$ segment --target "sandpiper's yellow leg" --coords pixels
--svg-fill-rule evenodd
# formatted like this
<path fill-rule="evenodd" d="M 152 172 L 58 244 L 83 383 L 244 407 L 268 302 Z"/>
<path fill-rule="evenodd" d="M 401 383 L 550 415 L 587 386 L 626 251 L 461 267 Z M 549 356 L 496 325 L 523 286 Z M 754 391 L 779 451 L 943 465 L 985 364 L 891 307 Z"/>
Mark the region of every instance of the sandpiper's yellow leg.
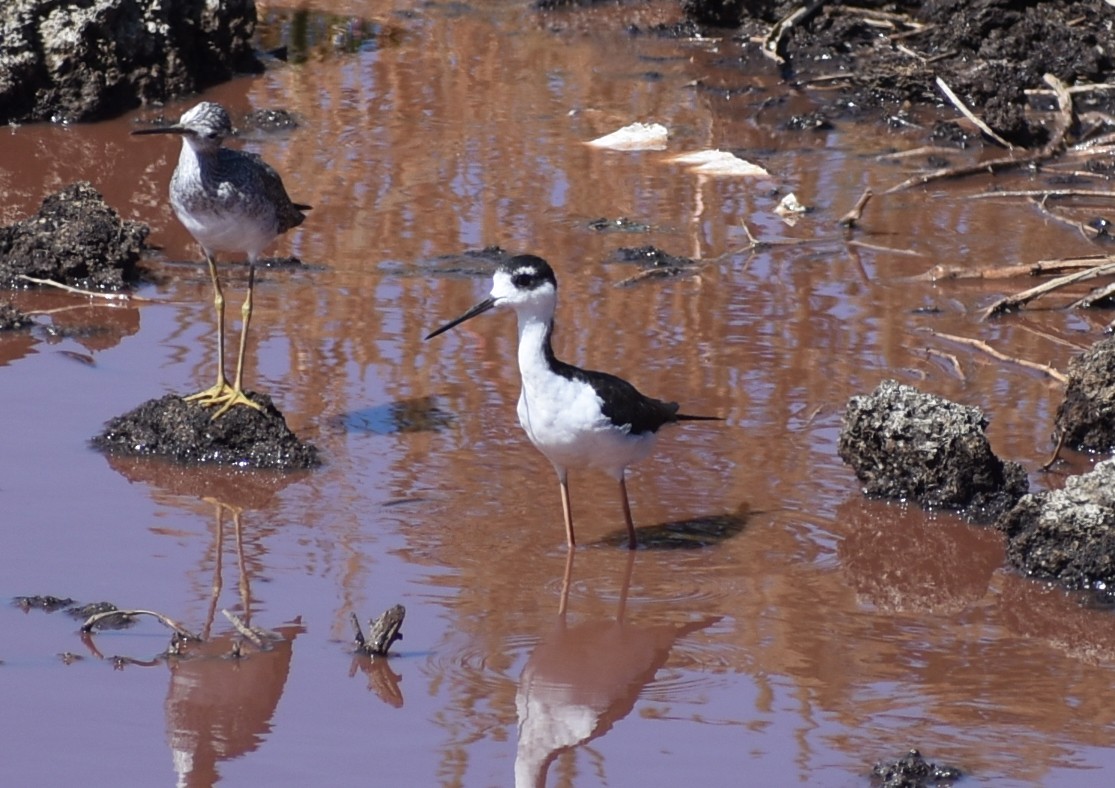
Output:
<path fill-rule="evenodd" d="M 247 293 L 241 309 L 242 317 L 242 329 L 239 344 L 236 375 L 233 384 L 221 398 L 223 405 L 213 416 L 214 420 L 236 405 L 246 405 L 262 412 L 262 406 L 250 399 L 243 393 L 242 382 L 244 358 L 252 310 L 252 296 L 254 288 L 254 263 L 249 262 L 249 280 Z"/>
<path fill-rule="evenodd" d="M 213 256 L 206 251 L 205 254 L 214 290 L 214 303 L 217 320 L 217 347 L 218 361 L 216 382 L 212 387 L 185 397 L 185 401 L 196 402 L 207 407 L 222 406 L 213 416 L 214 420 L 235 405 L 242 404 L 262 411 L 262 407 L 245 396 L 240 386 L 242 369 L 238 368 L 236 386 L 231 386 L 225 375 L 224 337 L 225 329 L 225 302 Z M 254 281 L 254 266 L 250 269 L 249 290 L 242 312 L 244 322 L 240 345 L 240 362 L 242 366 L 246 336 L 251 309 L 251 294 Z"/>

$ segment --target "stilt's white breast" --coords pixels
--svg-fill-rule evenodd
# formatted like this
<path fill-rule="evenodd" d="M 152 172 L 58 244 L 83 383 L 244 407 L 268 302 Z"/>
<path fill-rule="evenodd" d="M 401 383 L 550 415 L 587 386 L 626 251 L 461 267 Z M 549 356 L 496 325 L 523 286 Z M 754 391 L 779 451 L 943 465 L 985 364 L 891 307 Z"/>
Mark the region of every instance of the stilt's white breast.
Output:
<path fill-rule="evenodd" d="M 545 394 L 529 389 L 525 380 L 518 404 L 519 421 L 532 443 L 556 466 L 563 468 L 594 467 L 619 480 L 625 467 L 644 458 L 653 447 L 657 434 L 649 432 L 634 436 L 625 429 L 612 424 L 601 412 L 602 403 L 589 384 L 552 375 Z"/>

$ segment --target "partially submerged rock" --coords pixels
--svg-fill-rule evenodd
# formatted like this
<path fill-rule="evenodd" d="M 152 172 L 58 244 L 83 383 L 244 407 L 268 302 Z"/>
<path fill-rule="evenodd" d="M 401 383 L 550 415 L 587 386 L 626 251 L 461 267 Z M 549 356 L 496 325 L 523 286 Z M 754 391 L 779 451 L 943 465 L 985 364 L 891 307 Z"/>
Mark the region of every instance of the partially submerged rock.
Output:
<path fill-rule="evenodd" d="M 958 404 L 890 380 L 882 382 L 872 394 L 850 398 L 838 443 L 839 456 L 853 468 L 867 495 L 912 500 L 925 507 L 957 510 L 973 521 L 991 522 L 1011 506 L 1029 489 L 1026 473 L 1018 463 L 1000 460 L 992 451 L 984 432 L 987 422 L 980 408 Z"/>
<path fill-rule="evenodd" d="M 1054 580 L 1071 589 L 1099 591 L 1106 597 L 1115 597 L 1115 459 L 1097 463 L 1091 472 L 1068 478 L 1063 489 L 1025 496 L 995 524 L 1007 537 L 1007 556 L 1011 564 L 1033 577 Z"/>
<path fill-rule="evenodd" d="M 297 438 L 267 395 L 246 391 L 249 398 L 263 406 L 262 411 L 238 405 L 215 420 L 213 408 L 186 401 L 174 393 L 144 403 L 132 411 L 110 421 L 103 432 L 92 440 L 94 446 L 105 451 L 127 454 L 165 456 L 186 463 L 213 463 L 246 467 L 292 470 L 316 467 L 321 463 L 316 447 Z"/>
<path fill-rule="evenodd" d="M 872 771 L 872 785 L 881 788 L 925 788 L 950 785 L 961 778 L 962 772 L 955 767 L 931 763 L 926 760 L 917 749 L 911 749 L 904 757 L 892 762 L 877 762 Z"/>
<path fill-rule="evenodd" d="M 30 327 L 34 321 L 9 302 L 0 302 L 0 331 L 7 331 Z"/>
<path fill-rule="evenodd" d="M 1115 338 L 1108 338 L 1100 341 L 1083 353 L 1073 358 L 1068 369 L 1069 380 L 1064 399 L 1058 409 L 1055 421 L 1055 434 L 1064 445 L 1073 449 L 1106 453 L 1115 451 Z"/>
<path fill-rule="evenodd" d="M 22 275 L 88 289 L 120 290 L 140 279 L 138 265 L 149 229 L 145 224 L 122 220 L 117 212 L 105 203 L 101 195 L 88 182 L 76 182 L 45 198 L 37 214 L 5 227 L 0 227 L 0 287 L 28 287 Z"/>
<path fill-rule="evenodd" d="M 250 46 L 256 20 L 255 0 L 189 0 L 170 2 L 159 0 L 89 0 L 79 3 L 60 0 L 7 0 L 0 4 L 0 123 L 42 121 L 89 121 L 115 116 L 142 103 L 163 102 L 172 97 L 191 94 L 230 78 L 237 72 L 257 72 L 263 69 Z"/>

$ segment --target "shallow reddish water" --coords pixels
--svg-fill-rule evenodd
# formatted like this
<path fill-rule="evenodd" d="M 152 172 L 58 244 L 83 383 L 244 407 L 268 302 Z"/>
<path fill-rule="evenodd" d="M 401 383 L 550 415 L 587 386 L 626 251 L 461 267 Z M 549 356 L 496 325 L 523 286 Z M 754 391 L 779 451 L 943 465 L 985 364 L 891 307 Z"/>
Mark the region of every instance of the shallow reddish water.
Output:
<path fill-rule="evenodd" d="M 164 199 L 178 143 L 127 136 L 137 115 L 95 126 L 6 129 L 0 151 L 0 218 L 9 222 L 34 210 L 44 195 L 77 178 L 89 179 L 124 216 L 151 223 L 161 281 L 124 306 L 53 292 L 15 292 L 17 306 L 40 314 L 34 332 L 0 335 L 0 535 L 0 595 L 51 594 L 159 611 L 212 638 L 208 659 L 158 661 L 170 634 L 155 622 L 82 640 L 72 618 L 0 606 L 0 754 L 5 784 L 506 785 L 547 777 L 546 785 L 862 785 L 873 762 L 918 746 L 930 759 L 962 767 L 975 785 L 1090 785 L 1115 764 L 1115 713 L 1107 701 L 1115 659 L 1112 617 L 1006 570 L 998 534 L 897 504 L 864 500 L 835 448 L 846 398 L 891 377 L 987 410 L 995 451 L 1035 470 L 1045 457 L 1061 386 L 1040 374 L 924 333 L 925 329 L 982 339 L 1007 353 L 1059 367 L 1098 336 L 1105 317 L 1042 310 L 982 323 L 978 309 L 1025 282 L 930 282 L 916 277 L 936 264 L 997 265 L 1097 251 L 1077 233 L 1017 201 L 966 200 L 990 181 L 950 183 L 873 200 L 853 238 L 895 251 L 846 245 L 835 223 L 868 185 L 880 191 L 906 177 L 913 163 L 879 155 L 920 145 L 924 135 L 842 123 L 831 133 L 784 132 L 784 119 L 811 106 L 807 94 L 763 107 L 785 91 L 766 62 L 738 70 L 738 44 L 609 32 L 671 18 L 673 7 L 544 15 L 507 3 L 423 6 L 344 2 L 330 8 L 378 23 L 379 34 L 351 54 L 322 54 L 206 93 L 234 111 L 286 106 L 304 121 L 288 136 L 244 142 L 279 168 L 294 199 L 315 205 L 309 219 L 274 249 L 303 258 L 306 268 L 260 270 L 248 386 L 271 393 L 296 432 L 321 446 L 327 465 L 311 474 L 275 475 L 106 458 L 86 445 L 106 420 L 150 398 L 208 385 L 214 356 L 208 277 Z M 737 534 L 701 549 L 620 550 L 608 541 L 623 530 L 618 498 L 610 480 L 574 471 L 571 490 L 583 546 L 567 564 L 555 475 L 517 428 L 513 317 L 490 315 L 425 344 L 422 336 L 484 295 L 485 279 L 445 273 L 436 256 L 491 244 L 548 257 L 561 280 L 557 350 L 568 361 L 613 371 L 693 412 L 725 415 L 725 425 L 689 425 L 664 434 L 653 457 L 628 474 L 635 519 L 642 528 L 736 513 Z M 635 269 L 605 262 L 614 248 L 647 244 L 707 261 L 697 275 L 616 288 Z M 349 612 L 366 620 L 398 601 L 408 608 L 403 639 L 388 663 L 351 658 Z M 728 148 L 767 167 L 770 180 L 698 177 L 666 157 L 703 148 Z M 582 143 L 635 120 L 660 121 L 672 130 L 667 152 L 607 152 Z M 221 608 L 283 633 L 274 651 L 226 660 L 234 633 Z M 787 190 L 815 209 L 791 229 L 771 212 Z M 598 233 L 587 223 L 624 216 L 654 225 L 646 234 Z M 246 282 L 242 267 L 223 267 L 234 312 Z M 749 248 L 744 222 L 759 239 L 812 239 L 812 243 Z M 325 36 L 344 20 L 311 15 L 311 28 Z M 1033 488 L 1061 485 L 1064 473 L 1033 473 Z"/>

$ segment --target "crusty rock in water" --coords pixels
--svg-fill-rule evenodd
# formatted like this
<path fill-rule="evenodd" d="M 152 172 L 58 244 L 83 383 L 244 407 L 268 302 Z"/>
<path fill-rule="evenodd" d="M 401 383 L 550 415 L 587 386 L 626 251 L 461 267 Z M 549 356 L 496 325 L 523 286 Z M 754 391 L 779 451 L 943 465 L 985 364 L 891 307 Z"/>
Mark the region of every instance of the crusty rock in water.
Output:
<path fill-rule="evenodd" d="M 254 0 L 64 0 L 5 0 L 0 5 L 0 123 L 42 121 L 90 121 L 118 115 L 143 103 L 159 103 L 227 80 L 238 72 L 257 72 L 263 69 L 250 46 L 257 15 Z"/>
<path fill-rule="evenodd" d="M 1115 338 L 1106 338 L 1096 343 L 1088 350 L 1072 359 L 1068 369 L 1068 383 L 1064 399 L 1058 408 L 1055 420 L 1055 436 L 1063 436 L 1063 444 L 1073 449 L 1106 453 L 1115 451 Z"/>
<path fill-rule="evenodd" d="M 871 395 L 852 397 L 848 404 L 838 444 L 839 456 L 854 469 L 867 495 L 912 500 L 926 507 L 957 510 L 973 521 L 992 522 L 1029 489 L 1025 470 L 1018 463 L 1001 461 L 992 451 L 984 432 L 987 422 L 980 408 L 958 404 L 891 380 L 882 382 Z"/>
<path fill-rule="evenodd" d="M 1055 580 L 1068 588 L 1103 592 L 1105 596 L 1115 597 L 1115 460 L 1107 460 L 1097 464 L 1090 473 L 1068 477 L 1063 489 L 1027 495 L 995 524 L 1008 539 L 1007 556 L 1012 565 L 1035 577 Z"/>
<path fill-rule="evenodd" d="M 29 287 L 20 274 L 88 289 L 119 290 L 139 279 L 138 265 L 149 229 L 145 224 L 122 220 L 117 212 L 105 203 L 102 197 L 88 182 L 77 182 L 46 198 L 35 215 L 0 229 L 0 287 Z"/>
<path fill-rule="evenodd" d="M 312 468 L 321 464 L 316 447 L 300 440 L 290 430 L 268 396 L 246 391 L 248 397 L 263 406 L 262 411 L 238 405 L 214 420 L 215 409 L 186 401 L 173 393 L 144 403 L 132 411 L 110 421 L 103 432 L 92 440 L 94 446 L 105 451 L 136 455 L 158 455 L 189 463 L 213 463 L 245 467 L 290 470 Z"/>

